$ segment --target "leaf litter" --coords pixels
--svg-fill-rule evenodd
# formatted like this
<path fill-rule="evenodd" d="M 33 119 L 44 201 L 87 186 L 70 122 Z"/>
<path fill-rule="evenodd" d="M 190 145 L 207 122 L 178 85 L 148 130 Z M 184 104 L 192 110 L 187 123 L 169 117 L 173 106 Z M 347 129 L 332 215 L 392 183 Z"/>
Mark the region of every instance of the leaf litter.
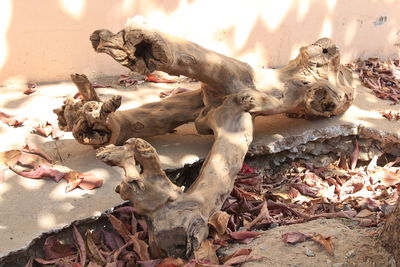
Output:
<path fill-rule="evenodd" d="M 54 168 L 53 161 L 50 156 L 44 152 L 30 140 L 26 139 L 26 143 L 21 149 L 17 149 L 0 152 L 0 168 L 1 170 L 0 183 L 4 183 L 4 172 L 9 169 L 20 176 L 31 179 L 51 179 L 58 183 L 59 181 L 63 179 L 67 181 L 66 192 L 69 192 L 79 187 L 84 190 L 91 190 L 102 186 L 103 179 L 97 177 L 90 173 L 83 173 L 71 170 L 72 171 L 66 172 L 60 171 Z"/>
<path fill-rule="evenodd" d="M 194 259 L 189 260 L 170 258 L 152 258 L 149 249 L 148 227 L 145 219 L 133 206 L 125 206 L 115 209 L 113 213 L 107 216 L 113 230 L 94 231 L 82 236 L 83 241 L 75 234 L 75 242 L 66 246 L 65 253 L 58 258 L 66 262 L 77 262 L 84 266 L 223 266 L 230 266 L 263 259 L 260 255 L 251 255 L 252 249 L 241 248 L 228 255 L 223 255 L 218 252 L 220 248 L 225 247 L 230 243 L 242 243 L 247 244 L 273 227 L 305 222 L 320 218 L 342 218 L 350 220 L 363 227 L 375 226 L 384 222 L 387 214 L 384 213 L 385 207 L 393 205 L 397 201 L 400 182 L 400 158 L 389 162 L 383 166 L 378 166 L 378 158 L 374 157 L 366 167 L 358 161 L 359 149 L 357 141 L 354 141 L 354 150 L 349 158 L 339 158 L 331 164 L 324 167 L 316 167 L 306 162 L 294 162 L 291 168 L 283 174 L 285 183 L 278 185 L 268 183 L 260 170 L 245 163 L 239 173 L 231 194 L 224 203 L 222 209 L 211 216 L 209 220 L 209 238 L 205 240 L 194 254 Z M 282 235 L 282 242 L 293 244 L 311 240 L 321 245 L 330 256 L 334 254 L 334 244 L 331 236 L 321 233 L 290 232 Z M 42 262 L 56 259 L 34 259 Z M 58 246 L 57 242 L 51 239 L 53 246 Z"/>

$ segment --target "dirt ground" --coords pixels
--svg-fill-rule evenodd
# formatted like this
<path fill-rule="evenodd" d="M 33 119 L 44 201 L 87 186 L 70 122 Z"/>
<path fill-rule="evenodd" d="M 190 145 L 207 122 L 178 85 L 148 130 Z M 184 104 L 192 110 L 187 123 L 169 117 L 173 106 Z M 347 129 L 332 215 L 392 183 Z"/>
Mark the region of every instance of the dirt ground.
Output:
<path fill-rule="evenodd" d="M 350 221 L 337 219 L 320 219 L 310 222 L 299 224 L 276 227 L 267 231 L 262 235 L 248 244 L 232 244 L 227 248 L 221 249 L 220 252 L 227 255 L 232 253 L 239 248 L 249 248 L 253 250 L 251 255 L 264 256 L 265 258 L 256 262 L 249 262 L 242 265 L 248 267 L 274 266 L 309 267 L 318 267 L 325 266 L 340 267 L 351 266 L 374 267 L 386 266 L 395 267 L 396 263 L 392 257 L 379 243 L 377 239 L 377 234 L 380 228 L 360 228 Z M 334 255 L 330 256 L 322 246 L 311 240 L 295 244 L 286 244 L 281 240 L 281 236 L 289 232 L 314 233 L 319 233 L 325 236 L 331 236 L 333 241 Z"/>

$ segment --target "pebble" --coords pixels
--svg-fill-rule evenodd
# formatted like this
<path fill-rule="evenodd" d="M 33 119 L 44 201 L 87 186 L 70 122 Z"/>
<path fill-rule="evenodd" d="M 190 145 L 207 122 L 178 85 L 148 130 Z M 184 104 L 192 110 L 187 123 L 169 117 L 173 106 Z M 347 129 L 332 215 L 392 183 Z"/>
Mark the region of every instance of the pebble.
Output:
<path fill-rule="evenodd" d="M 345 256 L 345 258 L 348 258 L 346 259 L 351 258 L 355 256 L 355 251 L 353 250 L 351 250 L 347 252 Z"/>
<path fill-rule="evenodd" d="M 268 229 L 272 229 L 277 227 L 280 225 L 276 223 L 271 223 L 268 228 Z"/>
<path fill-rule="evenodd" d="M 314 257 L 315 255 L 315 254 L 310 248 L 306 247 L 305 248 L 305 255 L 309 257 Z"/>
<path fill-rule="evenodd" d="M 335 263 L 331 266 L 336 267 L 343 267 L 343 263 Z"/>

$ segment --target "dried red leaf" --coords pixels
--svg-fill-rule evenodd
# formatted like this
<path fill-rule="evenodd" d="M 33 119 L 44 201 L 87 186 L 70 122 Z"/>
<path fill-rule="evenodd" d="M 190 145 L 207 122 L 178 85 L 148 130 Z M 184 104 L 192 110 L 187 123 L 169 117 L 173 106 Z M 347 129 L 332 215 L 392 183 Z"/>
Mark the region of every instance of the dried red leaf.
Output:
<path fill-rule="evenodd" d="M 191 91 L 191 89 L 184 88 L 178 87 L 179 88 L 175 88 L 170 90 L 160 92 L 159 96 L 160 98 L 164 98 L 174 95 L 182 93 L 189 91 Z"/>
<path fill-rule="evenodd" d="M 14 167 L 19 160 L 21 156 L 22 152 L 19 150 L 11 150 L 7 151 L 4 151 L 0 152 L 0 166 L 3 167 Z"/>
<path fill-rule="evenodd" d="M 6 124 L 10 126 L 17 127 L 22 125 L 26 119 L 27 118 L 18 118 L 17 116 L 13 116 L 5 113 L 4 112 L 0 112 L 0 121 L 1 121 Z"/>
<path fill-rule="evenodd" d="M 182 259 L 178 258 L 174 258 L 166 257 L 168 258 L 164 258 L 157 266 L 158 267 L 182 267 L 185 263 Z"/>
<path fill-rule="evenodd" d="M 147 243 L 137 237 L 137 235 L 131 235 L 131 238 L 133 242 L 133 249 L 139 257 L 140 260 L 142 261 L 146 261 L 150 259 L 150 257 L 148 251 L 148 247 Z"/>
<path fill-rule="evenodd" d="M 317 233 L 319 234 L 314 235 L 311 239 L 320 244 L 325 248 L 328 253 L 328 254 L 333 255 L 334 253 L 333 251 L 333 247 L 332 238 L 329 236 L 326 237 L 321 234 Z"/>
<path fill-rule="evenodd" d="M 201 244 L 199 248 L 194 252 L 195 258 L 196 260 L 200 261 L 204 261 L 208 262 L 212 264 L 219 264 L 219 262 L 218 258 L 216 254 L 216 251 L 218 247 L 213 244 L 210 240 L 204 240 Z"/>
<path fill-rule="evenodd" d="M 160 83 L 175 83 L 176 81 L 169 80 L 167 79 L 161 78 L 153 74 L 148 74 L 145 78 L 145 80 L 149 82 Z"/>
<path fill-rule="evenodd" d="M 25 140 L 25 144 L 27 144 L 23 147 L 22 151 L 33 153 L 41 156 L 45 158 L 48 162 L 52 163 L 52 158 L 44 152 L 31 140 L 27 138 Z"/>
<path fill-rule="evenodd" d="M 249 255 L 252 251 L 252 249 L 242 248 L 235 251 L 235 252 L 222 258 L 221 260 L 222 264 L 223 262 L 226 266 L 225 262 L 232 258 L 239 256 L 245 255 Z"/>
<path fill-rule="evenodd" d="M 64 136 L 65 132 L 60 129 L 57 124 L 56 125 L 52 125 L 53 128 L 52 129 L 51 135 L 53 139 L 58 139 Z"/>
<path fill-rule="evenodd" d="M 382 185 L 386 186 L 390 186 L 398 184 L 400 181 L 400 174 L 398 173 L 396 173 L 387 169 L 382 168 L 370 174 L 372 179 L 374 183 L 380 182 Z"/>
<path fill-rule="evenodd" d="M 114 229 L 119 233 L 124 240 L 126 242 L 130 241 L 131 243 L 131 234 L 125 226 L 124 223 L 117 218 L 113 215 L 111 214 L 107 214 L 107 216 Z"/>
<path fill-rule="evenodd" d="M 216 211 L 209 219 L 208 224 L 210 225 L 216 230 L 217 234 L 221 236 L 222 235 L 225 233 L 226 233 L 228 223 L 230 216 L 229 214 L 223 211 Z"/>
<path fill-rule="evenodd" d="M 59 182 L 66 174 L 50 167 L 45 165 L 41 165 L 41 166 L 35 169 L 27 171 L 18 171 L 13 168 L 9 168 L 17 174 L 24 177 L 34 179 L 39 179 L 50 178 L 57 182 Z"/>
<path fill-rule="evenodd" d="M 80 176 L 83 179 L 79 185 L 80 188 L 84 190 L 91 190 L 102 186 L 103 182 L 103 179 L 99 178 L 97 178 L 94 174 L 90 173 L 81 173 Z"/>
<path fill-rule="evenodd" d="M 241 256 L 237 256 L 230 259 L 224 263 L 224 266 L 230 266 L 242 264 L 248 262 L 256 261 L 264 259 L 264 257 L 262 256 L 244 255 L 239 255 Z"/>
<path fill-rule="evenodd" d="M 66 192 L 69 192 L 78 187 L 85 190 L 91 190 L 98 187 L 102 186 L 103 180 L 97 177 L 90 173 L 83 173 L 76 171 L 69 171 L 64 178 L 68 183 L 67 187 L 66 188 Z"/>
<path fill-rule="evenodd" d="M 381 111 L 380 114 L 385 118 L 389 120 L 400 120 L 400 112 L 393 112 L 392 114 L 392 111 L 387 112 Z"/>
<path fill-rule="evenodd" d="M 351 170 L 354 170 L 356 166 L 359 156 L 360 151 L 359 146 L 357 139 L 355 139 L 355 147 L 353 152 L 351 153 L 350 158 L 350 166 Z"/>
<path fill-rule="evenodd" d="M 76 227 L 77 226 L 73 225 L 73 234 L 76 246 L 77 247 L 79 251 L 79 255 L 80 263 L 82 266 L 85 266 L 86 261 L 87 257 L 86 252 L 86 246 L 84 241 L 80 233 Z"/>
<path fill-rule="evenodd" d="M 46 260 L 50 260 L 68 257 L 69 256 L 75 255 L 76 251 L 76 247 L 72 244 L 63 244 L 55 237 L 57 236 L 50 236 L 48 237 L 47 237 L 43 246 L 43 250 L 44 256 Z"/>
<path fill-rule="evenodd" d="M 28 88 L 23 92 L 24 94 L 29 95 L 35 92 L 36 92 L 37 88 L 37 84 L 33 82 L 29 82 L 28 84 Z"/>
<path fill-rule="evenodd" d="M 126 87 L 128 87 L 132 85 L 137 84 L 140 80 L 141 82 L 141 80 L 133 78 L 129 77 L 131 76 L 125 75 L 120 75 L 119 79 L 117 80 L 117 84 L 122 85 Z"/>
<path fill-rule="evenodd" d="M 239 171 L 238 174 L 249 174 L 254 173 L 256 172 L 256 168 L 250 167 L 248 164 L 244 163 L 243 163 L 242 167 Z"/>
<path fill-rule="evenodd" d="M 135 208 L 131 206 L 122 206 L 124 207 L 120 207 L 114 210 L 113 212 L 120 213 L 133 213 L 138 214 L 138 210 Z"/>
<path fill-rule="evenodd" d="M 79 99 L 84 100 L 84 99 L 83 95 L 79 92 L 78 92 L 72 97 L 75 99 Z"/>
<path fill-rule="evenodd" d="M 290 184 L 288 185 L 298 190 L 302 195 L 309 196 L 315 198 L 319 196 L 317 195 L 319 190 L 315 188 L 313 188 L 305 184 Z"/>
<path fill-rule="evenodd" d="M 282 235 L 281 238 L 284 243 L 293 244 L 303 242 L 309 238 L 310 238 L 310 236 L 306 234 L 304 234 L 300 232 L 290 232 Z"/>
<path fill-rule="evenodd" d="M 117 234 L 113 232 L 110 232 L 102 230 L 101 232 L 104 240 L 105 245 L 111 250 L 113 251 L 123 246 L 124 244 L 124 242 L 121 237 Z"/>
<path fill-rule="evenodd" d="M 137 265 L 138 263 L 140 267 L 154 267 L 159 266 L 159 263 L 161 263 L 162 259 L 155 259 L 153 260 L 141 261 L 137 261 Z"/>
<path fill-rule="evenodd" d="M 31 153 L 23 152 L 20 151 L 20 156 L 18 159 L 18 164 L 24 166 L 34 169 L 38 168 L 42 165 L 44 165 L 51 166 L 51 165 L 46 159 L 39 155 Z"/>
<path fill-rule="evenodd" d="M 244 240 L 250 238 L 254 238 L 262 234 L 262 232 L 243 231 L 238 231 L 236 232 L 232 232 L 229 234 L 233 239 L 238 240 Z"/>
<path fill-rule="evenodd" d="M 268 210 L 268 206 L 266 201 L 264 201 L 261 208 L 259 213 L 256 218 L 245 226 L 247 230 L 249 230 L 258 224 L 259 222 L 264 221 L 265 224 L 265 220 L 270 223 L 272 223 L 272 219 L 270 215 Z"/>
<path fill-rule="evenodd" d="M 92 83 L 93 88 L 114 88 L 113 86 L 109 85 L 102 84 L 96 83 Z"/>
<path fill-rule="evenodd" d="M 93 260 L 95 264 L 96 264 L 99 266 L 103 266 L 106 264 L 106 260 L 100 251 L 100 250 L 96 245 L 93 239 L 92 232 L 88 230 L 87 229 L 86 236 L 86 242 L 89 256 L 91 256 L 89 258 Z M 93 263 L 92 266 L 95 266 Z"/>
<path fill-rule="evenodd" d="M 76 255 L 72 255 L 74 256 L 63 257 L 65 258 L 60 258 L 49 260 L 47 260 L 39 258 L 35 258 L 34 260 L 39 263 L 42 264 L 56 264 L 56 266 L 64 266 L 68 263 L 72 264 L 73 262 L 77 257 Z"/>

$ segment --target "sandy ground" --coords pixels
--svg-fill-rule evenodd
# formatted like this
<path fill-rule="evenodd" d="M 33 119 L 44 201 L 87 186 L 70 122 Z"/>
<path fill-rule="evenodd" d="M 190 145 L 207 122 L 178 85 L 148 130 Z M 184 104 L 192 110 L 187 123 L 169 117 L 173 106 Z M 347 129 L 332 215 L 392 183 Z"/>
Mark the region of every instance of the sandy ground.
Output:
<path fill-rule="evenodd" d="M 378 228 L 361 228 L 346 220 L 332 219 L 320 219 L 296 225 L 283 226 L 277 227 L 267 231 L 249 244 L 231 244 L 228 249 L 222 249 L 221 252 L 228 255 L 239 248 L 249 248 L 253 250 L 251 255 L 264 256 L 265 258 L 259 261 L 246 263 L 242 266 L 251 267 L 271 266 L 312 267 L 319 267 L 323 266 L 332 267 L 358 266 L 367 267 L 396 266 L 394 259 L 385 249 L 381 247 L 377 239 Z M 329 255 L 325 249 L 319 244 L 310 240 L 301 243 L 293 244 L 286 244 L 281 240 L 281 236 L 289 232 L 314 233 L 320 233 L 326 237 L 331 236 L 333 243 L 334 255 Z"/>

